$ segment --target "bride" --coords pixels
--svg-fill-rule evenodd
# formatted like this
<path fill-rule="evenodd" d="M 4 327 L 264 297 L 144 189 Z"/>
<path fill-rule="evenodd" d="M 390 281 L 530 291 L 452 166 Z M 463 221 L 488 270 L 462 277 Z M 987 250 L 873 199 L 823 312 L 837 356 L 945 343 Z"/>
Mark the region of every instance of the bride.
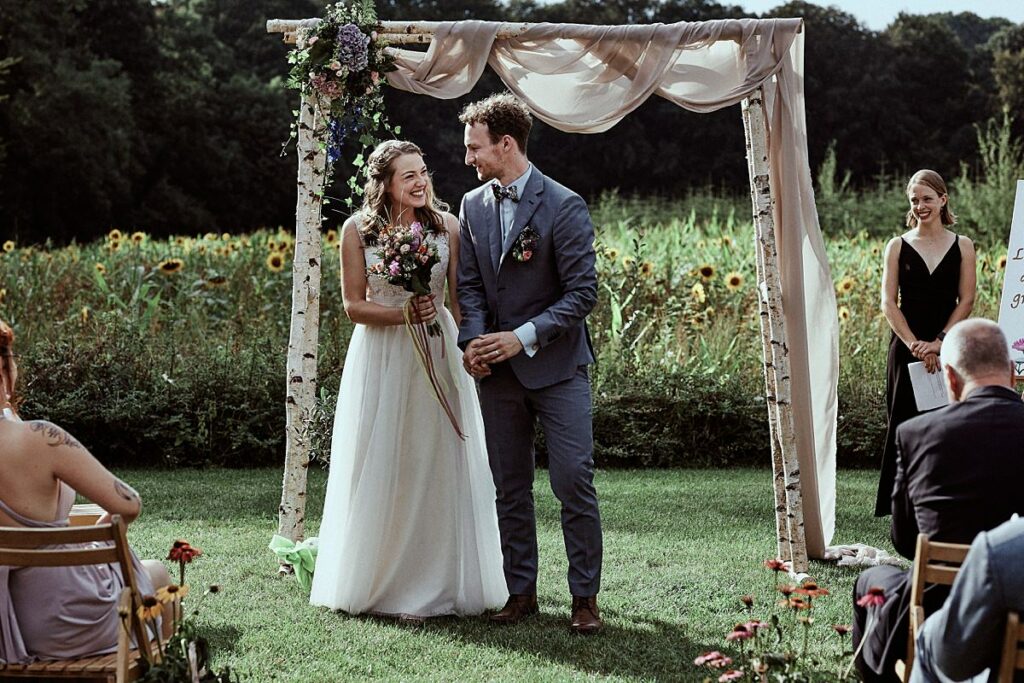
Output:
<path fill-rule="evenodd" d="M 459 245 L 458 222 L 435 197 L 421 150 L 411 142 L 385 141 L 369 157 L 363 207 L 344 224 L 341 245 L 343 298 L 346 315 L 356 324 L 346 355 L 334 425 L 329 477 L 310 603 L 355 614 L 368 613 L 418 619 L 449 614 L 478 614 L 491 607 L 500 607 L 507 598 L 495 505 L 495 490 L 488 464 L 483 425 L 474 382 L 461 368 L 461 353 L 456 344 L 459 309 L 454 295 Z M 411 311 L 413 321 L 439 323 L 444 336 L 428 338 L 435 373 L 451 407 L 453 421 L 440 404 L 413 345 L 402 308 L 412 295 L 378 275 L 367 276 L 367 269 L 380 261 L 376 244 L 381 232 L 393 227 L 406 228 L 418 220 L 441 260 L 431 271 L 430 296 L 415 297 Z M 447 279 L 451 313 L 443 304 Z"/>

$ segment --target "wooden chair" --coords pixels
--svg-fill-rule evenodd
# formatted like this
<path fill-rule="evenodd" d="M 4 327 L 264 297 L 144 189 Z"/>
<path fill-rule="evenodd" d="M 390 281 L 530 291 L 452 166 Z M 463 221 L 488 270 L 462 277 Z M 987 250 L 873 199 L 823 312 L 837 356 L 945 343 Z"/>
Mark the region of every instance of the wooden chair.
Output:
<path fill-rule="evenodd" d="M 925 534 L 919 534 L 916 549 L 911 582 L 910 622 L 906 660 L 897 661 L 896 672 L 902 682 L 909 680 L 913 664 L 916 637 L 925 620 L 924 601 L 925 588 L 929 584 L 952 586 L 970 547 L 968 544 L 960 544 L 931 542 Z"/>
<path fill-rule="evenodd" d="M 119 563 L 126 586 L 119 597 L 118 612 L 125 610 L 129 613 L 129 626 L 136 642 L 149 644 L 149 637 L 136 612 L 140 602 L 123 520 L 115 514 L 109 524 L 50 529 L 0 527 L 0 565 L 23 567 L 49 567 Z M 142 671 L 142 656 L 152 661 L 154 654 L 150 648 L 131 649 L 131 640 L 125 628 L 120 628 L 117 651 L 113 654 L 28 664 L 0 664 L 0 681 L 19 679 L 54 679 L 97 680 L 120 683 L 137 679 Z M 53 549 L 46 546 L 93 542 L 113 544 L 75 549 Z"/>
<path fill-rule="evenodd" d="M 1024 625 L 1020 624 L 1019 613 L 1010 611 L 1007 616 L 1007 622 L 998 681 L 1002 683 L 1012 683 L 1017 671 L 1024 670 Z"/>

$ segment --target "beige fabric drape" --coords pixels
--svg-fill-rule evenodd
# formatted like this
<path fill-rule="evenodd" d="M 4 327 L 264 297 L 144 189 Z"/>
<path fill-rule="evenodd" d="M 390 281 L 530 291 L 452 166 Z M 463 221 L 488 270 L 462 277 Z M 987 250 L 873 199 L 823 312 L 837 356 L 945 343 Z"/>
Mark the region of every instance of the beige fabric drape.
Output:
<path fill-rule="evenodd" d="M 808 554 L 820 558 L 834 533 L 838 342 L 838 327 L 833 286 L 815 208 L 807 155 L 803 91 L 803 38 L 800 19 L 730 20 L 649 25 L 613 26 L 535 24 L 514 38 L 496 39 L 500 23 L 474 21 L 441 23 L 427 53 L 395 49 L 398 70 L 387 74 L 390 84 L 400 89 L 446 99 L 462 96 L 470 91 L 489 64 L 511 91 L 521 98 L 537 117 L 559 130 L 591 134 L 609 129 L 654 93 L 692 111 L 708 112 L 732 105 L 763 86 L 768 117 L 770 178 L 776 202 L 774 214 L 781 272 L 783 304 L 789 338 L 793 396 Z M 700 159 L 682 159 L 679 163 L 700 163 Z"/>

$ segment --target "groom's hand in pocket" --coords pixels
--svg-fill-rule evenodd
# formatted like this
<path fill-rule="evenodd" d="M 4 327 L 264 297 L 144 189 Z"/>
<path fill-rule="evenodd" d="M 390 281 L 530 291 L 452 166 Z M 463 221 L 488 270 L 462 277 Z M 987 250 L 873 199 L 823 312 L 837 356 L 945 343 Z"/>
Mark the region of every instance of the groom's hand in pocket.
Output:
<path fill-rule="evenodd" d="M 514 332 L 508 331 L 503 331 L 480 336 L 473 342 L 479 342 L 477 354 L 482 361 L 491 364 L 505 361 L 521 352 L 523 348 L 522 343 Z"/>

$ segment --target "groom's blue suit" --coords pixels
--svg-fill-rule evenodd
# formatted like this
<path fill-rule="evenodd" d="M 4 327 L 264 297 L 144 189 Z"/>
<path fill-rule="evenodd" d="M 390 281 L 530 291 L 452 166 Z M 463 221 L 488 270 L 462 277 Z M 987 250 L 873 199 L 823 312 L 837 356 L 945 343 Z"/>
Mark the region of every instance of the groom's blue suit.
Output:
<path fill-rule="evenodd" d="M 569 586 L 573 596 L 596 596 L 600 583 L 602 544 L 597 498 L 593 483 L 591 396 L 587 366 L 594 360 L 585 319 L 596 303 L 597 293 L 593 228 L 585 202 L 578 195 L 532 168 L 506 239 L 502 243 L 499 207 L 489 183 L 464 195 L 460 211 L 461 243 L 458 277 L 458 299 L 462 317 L 458 344 L 463 348 L 481 334 L 514 330 L 529 321 L 535 326 L 537 345 L 491 367 L 492 374 L 480 380 L 480 394 L 490 462 L 495 484 L 508 592 L 521 595 L 536 593 L 537 547 L 533 496 L 535 419 L 539 419 L 545 433 L 552 490 L 562 503 L 562 527 L 569 563 Z M 537 237 L 529 260 L 517 260 L 512 249 L 528 225 Z"/>

